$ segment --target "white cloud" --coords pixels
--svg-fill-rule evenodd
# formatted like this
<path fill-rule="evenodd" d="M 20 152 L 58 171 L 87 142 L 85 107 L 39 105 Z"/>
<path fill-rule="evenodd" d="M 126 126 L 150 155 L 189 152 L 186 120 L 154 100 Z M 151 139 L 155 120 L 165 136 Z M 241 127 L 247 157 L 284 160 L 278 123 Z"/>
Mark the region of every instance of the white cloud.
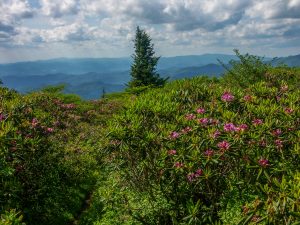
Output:
<path fill-rule="evenodd" d="M 42 13 L 46 15 L 46 16 L 50 16 L 56 18 L 58 18 L 67 15 L 74 15 L 78 13 L 79 11 L 79 5 L 77 0 L 40 0 L 41 7 Z"/>
<path fill-rule="evenodd" d="M 173 54 L 177 51 L 178 55 L 189 52 L 195 54 L 195 51 L 206 49 L 210 50 L 215 49 L 233 49 L 247 46 L 256 50 L 260 50 L 266 46 L 286 45 L 300 41 L 300 0 L 184 0 L 56 0 L 33 0 L 39 2 L 39 8 L 32 9 L 29 4 L 31 0 L 0 0 L 0 28 L 0 46 L 23 46 L 38 47 L 56 45 L 69 46 L 69 52 L 73 46 L 84 45 L 88 52 L 102 52 L 108 54 L 110 48 L 123 53 L 132 47 L 132 41 L 136 26 L 139 25 L 147 30 L 156 45 L 164 54 L 168 51 Z"/>

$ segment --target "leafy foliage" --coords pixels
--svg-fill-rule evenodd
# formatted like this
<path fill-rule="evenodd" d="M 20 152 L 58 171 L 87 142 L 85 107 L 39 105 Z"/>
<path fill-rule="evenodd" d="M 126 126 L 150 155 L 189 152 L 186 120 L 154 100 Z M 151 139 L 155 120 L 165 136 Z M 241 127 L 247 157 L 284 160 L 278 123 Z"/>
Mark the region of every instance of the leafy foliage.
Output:
<path fill-rule="evenodd" d="M 253 223 L 270 224 L 296 224 L 299 219 L 300 206 L 299 197 L 299 110 L 298 106 L 300 97 L 299 87 L 300 75 L 299 70 L 281 67 L 271 68 L 251 56 L 243 56 L 245 60 L 233 67 L 232 74 L 243 73 L 239 80 L 228 76 L 221 80 L 204 78 L 176 81 L 159 90 L 152 90 L 140 95 L 137 100 L 110 124 L 111 145 L 106 148 L 114 155 L 121 178 L 120 184 L 122 189 L 131 190 L 134 194 L 122 193 L 128 200 L 129 213 L 134 220 L 143 224 L 249 224 Z M 247 78 L 244 74 L 250 74 Z M 241 85 L 235 85 L 237 81 Z"/>

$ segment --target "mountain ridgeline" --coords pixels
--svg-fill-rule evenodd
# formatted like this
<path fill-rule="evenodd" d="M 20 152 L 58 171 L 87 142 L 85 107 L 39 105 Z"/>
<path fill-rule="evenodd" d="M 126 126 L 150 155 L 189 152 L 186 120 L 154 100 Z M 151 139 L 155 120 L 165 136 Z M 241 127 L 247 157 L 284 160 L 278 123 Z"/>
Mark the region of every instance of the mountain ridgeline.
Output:
<path fill-rule="evenodd" d="M 95 99 L 99 98 L 103 89 L 107 93 L 122 91 L 126 87 L 125 85 L 130 79 L 130 66 L 132 62 L 132 58 L 80 58 L 76 59 L 62 58 L 36 61 L 28 62 L 21 62 L 5 64 L 0 64 L 0 78 L 3 82 L 4 86 L 15 89 L 22 93 L 40 89 L 46 86 L 51 85 L 66 84 L 65 92 L 78 94 L 85 99 Z M 168 77 L 172 80 L 192 77 L 197 75 L 218 76 L 222 75 L 225 71 L 218 61 L 219 60 L 226 64 L 238 58 L 234 55 L 216 54 L 205 54 L 203 55 L 177 56 L 173 57 L 164 57 L 160 58 L 157 68 L 162 77 Z M 272 61 L 272 64 L 278 64 L 283 63 L 289 66 L 300 66 L 300 55 L 278 58 Z M 272 59 L 266 58 L 268 61 Z"/>

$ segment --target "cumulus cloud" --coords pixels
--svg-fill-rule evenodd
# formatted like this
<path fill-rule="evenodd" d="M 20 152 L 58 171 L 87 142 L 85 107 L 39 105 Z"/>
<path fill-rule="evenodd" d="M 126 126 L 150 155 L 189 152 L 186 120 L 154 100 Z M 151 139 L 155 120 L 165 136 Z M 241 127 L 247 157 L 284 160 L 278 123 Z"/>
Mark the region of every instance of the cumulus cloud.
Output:
<path fill-rule="evenodd" d="M 13 45 L 35 46 L 55 44 L 72 45 L 76 42 L 89 47 L 94 46 L 103 49 L 107 49 L 111 46 L 121 50 L 131 48 L 133 36 L 137 25 L 145 28 L 159 48 L 174 52 L 177 49 L 183 49 L 194 53 L 198 49 L 205 48 L 232 49 L 241 46 L 253 47 L 258 49 L 267 46 L 272 46 L 276 48 L 277 43 L 284 47 L 285 43 L 296 43 L 300 38 L 300 0 L 177 0 L 53 0 L 0 0 L 0 28 L 0 46 L 4 43 Z"/>
<path fill-rule="evenodd" d="M 79 11 L 79 4 L 77 0 L 40 0 L 40 3 L 42 11 L 45 15 L 57 18 L 67 15 L 74 15 L 78 13 Z"/>

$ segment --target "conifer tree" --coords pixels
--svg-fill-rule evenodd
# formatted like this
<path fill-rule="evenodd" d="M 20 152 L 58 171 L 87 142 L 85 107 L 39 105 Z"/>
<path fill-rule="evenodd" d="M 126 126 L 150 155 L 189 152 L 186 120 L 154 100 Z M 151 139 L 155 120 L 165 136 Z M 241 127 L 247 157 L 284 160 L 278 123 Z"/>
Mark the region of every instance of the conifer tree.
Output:
<path fill-rule="evenodd" d="M 163 86 L 167 79 L 161 78 L 157 72 L 156 67 L 160 57 L 155 57 L 154 46 L 151 42 L 152 41 L 149 35 L 143 30 L 137 26 L 136 33 L 134 42 L 134 46 L 135 52 L 132 57 L 133 57 L 133 63 L 131 66 L 131 74 L 132 78 L 128 85 L 130 87 L 149 86 L 147 85 L 159 86 Z"/>

